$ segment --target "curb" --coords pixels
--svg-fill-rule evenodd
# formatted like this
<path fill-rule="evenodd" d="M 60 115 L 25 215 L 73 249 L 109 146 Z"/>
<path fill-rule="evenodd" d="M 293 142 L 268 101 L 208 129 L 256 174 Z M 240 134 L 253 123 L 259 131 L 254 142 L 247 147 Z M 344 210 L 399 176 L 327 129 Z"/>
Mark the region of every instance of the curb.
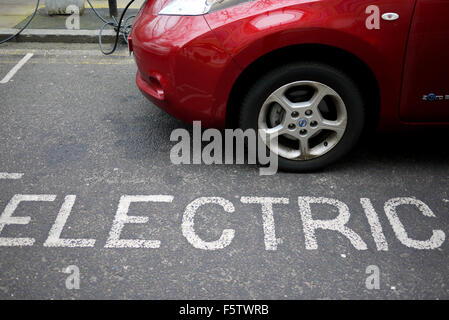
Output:
<path fill-rule="evenodd" d="M 98 43 L 99 30 L 76 30 L 54 29 L 25 29 L 18 37 L 10 41 L 23 42 L 49 42 L 72 43 Z M 115 41 L 116 33 L 112 30 L 104 30 L 103 34 L 102 43 L 112 43 Z M 0 29 L 0 41 L 18 32 L 18 29 Z M 121 41 L 123 41 L 122 37 L 119 37 Z"/>

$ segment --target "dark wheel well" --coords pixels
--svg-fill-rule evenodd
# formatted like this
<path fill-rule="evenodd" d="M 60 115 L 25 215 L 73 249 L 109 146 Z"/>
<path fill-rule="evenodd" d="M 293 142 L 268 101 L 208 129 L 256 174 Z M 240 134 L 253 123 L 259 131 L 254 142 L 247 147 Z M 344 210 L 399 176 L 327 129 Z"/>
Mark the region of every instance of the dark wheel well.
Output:
<path fill-rule="evenodd" d="M 268 71 L 285 64 L 300 60 L 326 63 L 343 71 L 348 75 L 358 84 L 368 111 L 367 118 L 367 132 L 374 130 L 378 123 L 380 110 L 380 93 L 377 81 L 373 73 L 367 65 L 357 57 L 346 51 L 331 46 L 307 44 L 288 47 L 276 50 L 256 60 L 248 67 L 244 70 L 235 83 L 231 92 L 228 102 L 226 117 L 226 127 L 233 128 L 237 126 L 237 117 L 239 113 L 238 109 L 240 104 L 239 101 L 245 94 L 250 86 Z"/>

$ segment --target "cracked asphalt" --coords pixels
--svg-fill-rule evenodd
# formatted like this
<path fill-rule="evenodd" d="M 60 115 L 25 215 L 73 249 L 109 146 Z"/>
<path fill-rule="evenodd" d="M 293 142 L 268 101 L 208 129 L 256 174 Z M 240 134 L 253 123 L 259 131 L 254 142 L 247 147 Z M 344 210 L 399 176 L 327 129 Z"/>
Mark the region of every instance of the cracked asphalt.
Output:
<path fill-rule="evenodd" d="M 31 217 L 29 224 L 4 224 L 0 237 L 30 237 L 36 239 L 32 246 L 0 246 L 0 299 L 349 299 L 449 299 L 449 240 L 432 250 L 421 250 L 405 245 L 400 241 L 384 211 L 385 202 L 393 198 L 403 197 L 419 199 L 431 209 L 435 217 L 426 217 L 414 206 L 402 206 L 396 210 L 410 238 L 426 241 L 436 229 L 449 235 L 449 150 L 447 146 L 448 130 L 399 133 L 378 133 L 366 138 L 352 154 L 343 161 L 321 172 L 308 174 L 279 173 L 273 176 L 259 176 L 258 166 L 249 165 L 173 165 L 170 161 L 170 135 L 173 129 L 192 127 L 169 116 L 146 100 L 135 86 L 135 64 L 124 48 L 112 57 L 101 57 L 95 45 L 19 44 L 0 46 L 0 79 L 29 51 L 35 54 L 7 84 L 0 84 L 0 172 L 23 173 L 22 179 L 0 179 L 0 214 L 15 195 L 37 194 L 56 195 L 54 202 L 24 202 L 14 211 L 14 217 Z M 350 219 L 347 225 L 363 239 L 369 249 L 359 251 L 340 233 L 328 230 L 316 230 L 317 250 L 306 249 L 303 223 L 298 208 L 298 196 L 333 198 L 344 203 L 349 207 Z M 172 203 L 133 203 L 127 215 L 148 217 L 148 223 L 126 224 L 121 233 L 122 239 L 156 239 L 161 243 L 159 248 L 105 248 L 122 195 L 172 195 Z M 235 206 L 234 213 L 226 213 L 221 206 L 205 205 L 195 213 L 195 232 L 206 241 L 215 241 L 226 228 L 236 231 L 232 242 L 223 249 L 210 251 L 194 248 L 182 233 L 183 215 L 189 203 L 200 197 L 222 197 Z M 64 227 L 61 238 L 95 239 L 94 247 L 48 247 L 44 245 L 66 195 L 76 195 L 76 201 Z M 248 196 L 289 198 L 289 204 L 273 205 L 276 236 L 280 239 L 275 251 L 265 250 L 261 205 L 242 203 L 240 199 Z M 378 251 L 365 213 L 360 203 L 360 198 L 370 198 L 388 243 L 388 251 Z M 80 289 L 69 290 L 66 286 L 67 273 L 62 272 L 69 266 L 78 266 L 80 273 Z M 312 205 L 313 218 L 332 219 L 338 215 L 336 208 L 328 205 Z M 368 267 L 373 265 L 379 268 L 379 289 L 367 289 Z"/>

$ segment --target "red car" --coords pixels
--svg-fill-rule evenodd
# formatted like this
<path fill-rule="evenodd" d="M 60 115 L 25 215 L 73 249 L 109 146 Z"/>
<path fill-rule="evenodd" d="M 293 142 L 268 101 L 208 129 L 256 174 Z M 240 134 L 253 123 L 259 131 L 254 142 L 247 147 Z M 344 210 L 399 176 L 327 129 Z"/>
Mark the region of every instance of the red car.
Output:
<path fill-rule="evenodd" d="M 292 171 L 307 171 L 321 168 L 334 162 L 350 151 L 366 129 L 388 130 L 422 126 L 445 126 L 449 124 L 449 0 L 147 0 L 136 17 L 129 44 L 138 66 L 137 85 L 147 98 L 172 115 L 186 122 L 201 121 L 203 126 L 220 128 L 227 127 L 262 129 L 272 138 L 278 137 L 279 144 L 271 149 L 279 156 L 279 168 Z"/>

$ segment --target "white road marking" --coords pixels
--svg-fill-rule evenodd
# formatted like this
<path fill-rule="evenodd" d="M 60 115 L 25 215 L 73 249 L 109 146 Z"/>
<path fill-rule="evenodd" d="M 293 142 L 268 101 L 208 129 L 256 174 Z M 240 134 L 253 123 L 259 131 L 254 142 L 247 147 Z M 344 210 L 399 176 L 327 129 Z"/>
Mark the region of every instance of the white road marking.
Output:
<path fill-rule="evenodd" d="M 0 235 L 5 226 L 13 224 L 16 225 L 27 225 L 31 220 L 30 216 L 22 217 L 12 217 L 12 215 L 17 208 L 21 202 L 39 202 L 44 201 L 51 202 L 56 199 L 56 195 L 27 195 L 17 194 L 8 203 L 0 217 Z M 22 238 L 4 237 L 0 237 L 0 246 L 32 246 L 36 240 L 33 238 Z"/>
<path fill-rule="evenodd" d="M 64 227 L 72 210 L 74 204 L 76 200 L 76 195 L 70 195 L 66 196 L 63 204 L 53 225 L 51 229 L 48 237 L 44 244 L 45 247 L 94 247 L 96 240 L 94 239 L 61 239 L 60 237 L 62 233 Z"/>
<path fill-rule="evenodd" d="M 138 224 L 147 223 L 149 219 L 148 217 L 136 216 L 128 216 L 127 214 L 131 203 L 136 202 L 164 202 L 171 203 L 174 198 L 173 196 L 163 195 L 139 195 L 135 196 L 125 195 L 121 197 L 116 215 L 105 248 L 159 248 L 161 243 L 159 240 L 147 240 L 129 239 L 125 240 L 120 238 L 120 235 L 125 224 Z"/>
<path fill-rule="evenodd" d="M 367 245 L 357 233 L 345 225 L 350 221 L 350 214 L 348 206 L 344 203 L 336 199 L 320 197 L 298 197 L 299 212 L 300 212 L 303 222 L 303 227 L 305 236 L 306 248 L 308 250 L 314 250 L 318 249 L 318 246 L 315 233 L 316 229 L 332 230 L 340 233 L 350 240 L 351 244 L 358 250 L 366 250 L 368 249 Z M 338 210 L 339 214 L 335 219 L 329 220 L 318 220 L 312 218 L 311 208 L 311 204 L 325 204 L 335 206 Z"/>
<path fill-rule="evenodd" d="M 24 174 L 22 173 L 12 173 L 0 172 L 0 179 L 6 179 L 17 180 L 22 178 Z"/>
<path fill-rule="evenodd" d="M 276 238 L 275 226 L 273 212 L 273 204 L 289 204 L 289 199 L 287 198 L 256 197 L 241 197 L 241 202 L 247 204 L 261 204 L 262 210 L 262 214 L 264 234 L 264 238 L 265 246 L 266 250 L 273 251 L 277 250 L 277 245 L 283 241 Z"/>
<path fill-rule="evenodd" d="M 103 57 L 103 54 L 98 49 L 92 50 L 86 50 L 72 49 L 74 50 L 66 49 L 5 49 L 1 48 L 0 51 L 0 55 L 15 56 L 20 55 L 24 55 L 28 53 L 32 53 L 38 56 L 81 56 L 85 57 L 92 56 L 96 56 Z M 117 51 L 113 56 L 129 57 L 129 53 L 126 51 Z"/>
<path fill-rule="evenodd" d="M 360 202 L 364 210 L 371 228 L 371 232 L 373 236 L 378 251 L 388 251 L 388 244 L 384 235 L 382 227 L 380 223 L 379 218 L 370 199 L 366 198 L 361 198 Z"/>
<path fill-rule="evenodd" d="M 318 229 L 335 231 L 346 237 L 357 250 L 367 250 L 367 245 L 355 231 L 347 226 L 350 218 L 349 207 L 344 203 L 336 199 L 320 197 L 298 197 L 298 207 L 304 231 L 306 250 L 314 250 L 318 248 L 316 233 Z M 174 201 L 174 196 L 168 195 L 139 195 L 135 196 L 123 195 L 120 200 L 105 248 L 160 248 L 162 242 L 158 240 L 130 239 L 120 239 L 121 233 L 126 224 L 139 224 L 148 222 L 150 218 L 142 216 L 129 216 L 128 212 L 131 204 L 138 202 L 161 202 L 170 203 Z M 411 210 L 426 217 L 435 217 L 431 209 L 423 202 L 413 197 L 389 199 L 384 205 L 384 210 L 397 239 L 405 246 L 415 249 L 437 249 L 442 251 L 441 247 L 446 239 L 446 234 L 441 230 L 434 230 L 429 240 L 416 240 L 409 237 L 399 217 L 398 208 Z M 227 247 L 233 242 L 237 230 L 231 229 L 224 229 L 219 239 L 215 241 L 205 241 L 195 232 L 194 223 L 196 213 L 203 206 L 209 204 L 218 205 L 227 213 L 235 213 L 235 208 L 233 203 L 222 197 L 200 197 L 188 204 L 185 209 L 182 219 L 182 234 L 193 247 L 204 250 L 219 250 Z M 22 202 L 54 201 L 57 195 L 45 194 L 16 194 L 10 200 L 0 215 L 0 247 L 17 246 L 34 246 L 35 238 L 1 237 L 4 227 L 10 225 L 27 225 L 32 220 L 30 216 L 12 216 Z M 46 240 L 43 244 L 44 247 L 94 247 L 96 239 L 62 239 L 61 235 L 69 218 L 76 200 L 76 195 L 67 195 Z M 244 204 L 260 204 L 262 215 L 265 250 L 277 250 L 278 245 L 282 243 L 281 239 L 277 238 L 276 234 L 273 204 L 289 204 L 289 198 L 253 197 L 237 197 Z M 371 233 L 379 251 L 387 251 L 388 247 L 379 220 L 370 199 L 361 197 L 360 201 L 371 226 Z M 312 207 L 316 210 L 317 205 L 336 207 L 338 214 L 334 219 L 322 220 L 314 219 L 312 215 Z M 351 253 L 340 253 L 341 258 L 348 258 Z M 17 178 L 23 174 L 12 174 Z"/>
<path fill-rule="evenodd" d="M 182 227 L 182 232 L 184 236 L 188 241 L 191 244 L 196 248 L 206 250 L 217 250 L 222 249 L 230 245 L 235 235 L 235 230 L 231 229 L 225 229 L 219 239 L 215 241 L 207 242 L 203 240 L 195 233 L 194 226 L 194 217 L 198 208 L 206 204 L 216 204 L 222 206 L 225 212 L 230 213 L 235 212 L 235 206 L 229 201 L 220 197 L 202 197 L 191 202 L 186 208 L 183 216 Z"/>
<path fill-rule="evenodd" d="M 5 84 L 9 82 L 12 78 L 25 64 L 34 54 L 32 53 L 28 53 L 12 68 L 9 72 L 0 82 L 0 84 Z"/>
<path fill-rule="evenodd" d="M 396 210 L 398 206 L 409 205 L 417 207 L 422 214 L 427 217 L 436 217 L 430 208 L 423 202 L 415 198 L 407 198 L 403 197 L 401 198 L 394 198 L 386 202 L 384 206 L 385 212 L 398 240 L 407 247 L 424 250 L 425 249 L 429 250 L 439 248 L 444 243 L 446 236 L 442 230 L 433 230 L 432 237 L 428 240 L 415 240 L 410 238 L 407 233 L 404 226 L 400 220 Z"/>

